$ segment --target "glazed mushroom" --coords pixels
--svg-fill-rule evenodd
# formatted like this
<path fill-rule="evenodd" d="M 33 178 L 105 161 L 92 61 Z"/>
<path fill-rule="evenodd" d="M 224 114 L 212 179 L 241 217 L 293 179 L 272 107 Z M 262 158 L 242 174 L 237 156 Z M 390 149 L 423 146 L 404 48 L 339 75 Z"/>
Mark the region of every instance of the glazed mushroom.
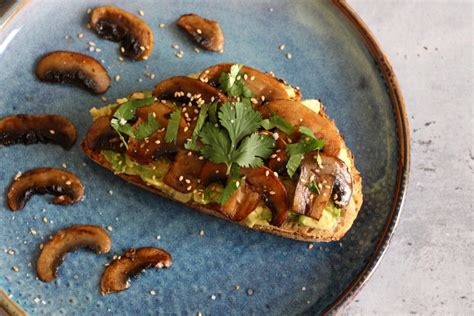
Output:
<path fill-rule="evenodd" d="M 341 160 L 327 155 L 321 154 L 321 166 L 312 156 L 312 154 L 308 154 L 302 162 L 300 176 L 296 188 L 292 208 L 293 211 L 313 218 L 319 220 L 325 207 L 326 207 L 331 197 L 337 207 L 344 207 L 348 205 L 352 194 L 352 178 L 346 165 Z M 316 185 L 319 189 L 311 190 L 312 185 Z"/>
<path fill-rule="evenodd" d="M 200 172 L 200 174 L 199 178 L 200 178 L 202 183 L 206 186 L 210 184 L 210 183 L 217 182 L 224 184 L 227 178 L 226 171 L 227 173 L 227 168 L 226 164 L 222 163 L 217 164 L 207 160 L 204 164 Z"/>
<path fill-rule="evenodd" d="M 159 99 L 172 100 L 177 100 L 184 103 L 195 101 L 196 103 L 201 102 L 209 104 L 215 101 L 226 102 L 228 98 L 215 88 L 199 80 L 184 76 L 176 76 L 160 82 L 155 87 L 152 94 Z"/>
<path fill-rule="evenodd" d="M 174 161 L 171 165 L 169 170 L 163 179 L 163 182 L 177 191 L 183 193 L 189 193 L 193 191 L 198 184 L 200 173 L 204 162 L 201 158 L 200 160 L 198 155 L 190 151 L 180 150 L 177 154 Z"/>
<path fill-rule="evenodd" d="M 9 208 L 13 211 L 21 210 L 32 195 L 39 194 L 51 194 L 56 196 L 53 200 L 53 204 L 67 205 L 79 202 L 83 198 L 84 189 L 78 177 L 71 173 L 61 170 L 53 168 L 38 168 L 29 171 L 14 178 L 8 189 L 7 198 Z"/>
<path fill-rule="evenodd" d="M 111 116 L 102 116 L 96 119 L 88 130 L 85 142 L 86 142 L 88 148 L 90 148 L 93 150 L 112 150 L 120 152 L 124 152 L 125 148 L 122 143 L 119 136 L 115 130 L 110 126 Z"/>
<path fill-rule="evenodd" d="M 281 226 L 286 220 L 288 215 L 289 205 L 287 192 L 285 187 L 276 174 L 269 168 L 262 166 L 263 167 L 251 168 L 241 168 L 241 175 L 245 176 L 245 180 L 251 189 L 259 193 L 263 198 L 265 202 L 272 212 L 273 216 L 270 224 L 277 226 Z"/>
<path fill-rule="evenodd" d="M 326 140 L 325 141 L 323 152 L 333 157 L 337 157 L 343 145 L 343 140 L 341 135 L 334 122 L 327 117 L 323 112 L 316 113 L 297 101 L 287 100 L 273 100 L 262 106 L 259 110 L 265 118 L 268 111 L 285 119 L 294 127 L 295 131 L 298 131 L 299 126 L 304 126 L 310 129 L 314 133 L 317 138 Z"/>
<path fill-rule="evenodd" d="M 257 70 L 250 67 L 244 66 L 241 70 L 242 75 L 247 75 L 246 85 L 253 94 L 254 98 L 260 102 L 264 102 L 279 99 L 291 99 L 283 84 L 281 83 L 275 78 L 270 75 Z M 225 63 L 212 66 L 203 71 L 199 76 L 199 80 L 208 83 L 217 88 L 221 73 L 226 72 L 230 72 L 230 69 L 234 63 Z"/>
<path fill-rule="evenodd" d="M 36 65 L 36 74 L 39 80 L 56 83 L 74 83 L 82 86 L 97 94 L 102 94 L 106 92 L 110 85 L 110 78 L 105 68 L 95 59 L 89 56 L 75 52 L 65 51 L 54 51 L 43 56 Z"/>
<path fill-rule="evenodd" d="M 159 269 L 164 268 L 169 268 L 172 264 L 172 258 L 170 254 L 164 250 L 159 248 L 145 247 L 144 248 L 130 249 L 117 259 L 111 262 L 106 268 L 101 280 L 101 292 L 103 295 L 122 291 L 130 287 L 130 278 L 136 275 L 145 269 L 152 267 Z"/>
<path fill-rule="evenodd" d="M 241 181 L 239 186 L 236 192 L 234 192 L 227 202 L 220 208 L 220 212 L 226 216 L 233 221 L 239 222 L 243 220 L 257 207 L 260 200 L 260 194 L 251 189 L 245 181 Z"/>
<path fill-rule="evenodd" d="M 20 114 L 5 117 L 0 120 L 0 145 L 7 146 L 22 143 L 26 145 L 33 144 L 40 142 L 45 143 L 52 143 L 57 144 L 66 149 L 70 149 L 75 144 L 77 135 L 75 126 L 66 118 L 58 115 L 45 114 L 35 115 Z"/>
<path fill-rule="evenodd" d="M 129 58 L 137 60 L 145 60 L 149 58 L 153 48 L 153 34 L 151 29 L 143 20 L 132 14 L 126 11 L 113 6 L 102 6 L 94 9 L 90 15 L 90 24 L 93 30 L 101 37 L 108 40 L 120 43 L 120 50 L 121 54 Z"/>
<path fill-rule="evenodd" d="M 194 40 L 205 49 L 216 52 L 223 52 L 224 48 L 224 35 L 220 26 L 218 22 L 213 20 L 209 20 L 195 14 L 185 14 L 178 19 L 177 24 L 179 26 L 190 35 L 191 35 Z"/>
<path fill-rule="evenodd" d="M 43 247 L 37 261 L 37 274 L 40 280 L 47 282 L 54 280 L 57 276 L 57 271 L 64 258 L 67 253 L 74 251 L 79 248 L 89 248 L 93 250 L 98 254 L 107 253 L 110 251 L 112 241 L 111 239 L 104 229 L 98 226 L 90 225 L 74 225 L 70 227 L 59 231 L 55 235 L 51 237 Z"/>

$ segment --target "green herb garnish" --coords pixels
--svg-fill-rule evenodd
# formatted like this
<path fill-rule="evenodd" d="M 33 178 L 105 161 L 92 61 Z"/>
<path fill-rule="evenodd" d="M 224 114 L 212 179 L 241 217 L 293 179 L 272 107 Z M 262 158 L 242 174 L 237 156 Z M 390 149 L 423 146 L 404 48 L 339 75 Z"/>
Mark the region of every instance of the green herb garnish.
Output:
<path fill-rule="evenodd" d="M 216 124 L 217 122 L 218 124 L 217 110 L 218 112 L 218 104 L 219 103 L 215 102 L 211 104 L 209 108 L 209 121 Z"/>
<path fill-rule="evenodd" d="M 224 205 L 230 198 L 238 189 L 241 184 L 241 179 L 240 174 L 239 167 L 235 165 L 233 165 L 231 169 L 229 177 L 226 185 L 224 189 L 220 195 L 218 199 L 219 204 Z"/>
<path fill-rule="evenodd" d="M 176 143 L 181 115 L 181 107 L 179 107 L 174 111 L 173 111 L 168 122 L 167 128 L 165 136 L 165 141 L 168 143 Z"/>
<path fill-rule="evenodd" d="M 303 126 L 299 126 L 299 131 L 307 137 L 302 137 L 299 142 L 294 144 L 288 144 L 286 149 L 289 159 L 286 166 L 288 173 L 292 178 L 299 166 L 305 154 L 314 150 L 320 150 L 324 147 L 325 141 L 317 139 L 309 128 Z"/>
<path fill-rule="evenodd" d="M 142 140 L 151 135 L 157 130 L 161 127 L 157 120 L 154 118 L 152 113 L 149 113 L 146 122 L 144 122 L 137 127 L 134 132 L 134 137 L 138 140 Z"/>
<path fill-rule="evenodd" d="M 198 151 L 199 151 L 199 148 L 197 144 L 197 139 L 202 128 L 205 122 L 208 111 L 209 106 L 205 103 L 201 108 L 195 127 L 192 134 L 192 138 L 185 143 L 184 147 L 189 150 Z"/>
<path fill-rule="evenodd" d="M 252 98 L 252 93 L 246 86 L 240 72 L 244 65 L 240 64 L 235 64 L 231 66 L 229 73 L 224 72 L 220 74 L 219 83 L 219 89 L 225 92 L 229 96 L 235 97 Z"/>
<path fill-rule="evenodd" d="M 318 184 L 314 181 L 313 181 L 308 184 L 308 189 L 309 187 L 310 191 L 317 193 L 318 195 L 321 194 L 320 189 L 318 186 Z"/>
<path fill-rule="evenodd" d="M 269 119 L 266 119 L 262 120 L 261 124 L 264 129 L 269 130 L 275 128 L 275 127 L 282 131 L 288 135 L 290 135 L 294 133 L 293 128 L 290 122 L 277 115 L 273 114 Z"/>

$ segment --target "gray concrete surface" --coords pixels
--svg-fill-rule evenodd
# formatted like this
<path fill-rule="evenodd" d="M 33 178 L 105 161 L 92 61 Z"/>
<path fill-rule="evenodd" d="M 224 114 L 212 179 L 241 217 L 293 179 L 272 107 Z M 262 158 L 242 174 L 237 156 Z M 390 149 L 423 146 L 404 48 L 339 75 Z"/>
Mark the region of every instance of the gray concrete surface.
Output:
<path fill-rule="evenodd" d="M 474 315 L 474 298 L 473 169 L 474 165 L 473 126 L 473 72 L 473 1 L 428 1 L 348 0 L 373 32 L 388 56 L 399 80 L 406 103 L 411 131 L 411 150 L 412 156 L 410 182 L 403 212 L 391 244 L 379 267 L 369 282 L 345 311 L 343 315 L 401 315 L 410 314 L 433 315 Z"/>

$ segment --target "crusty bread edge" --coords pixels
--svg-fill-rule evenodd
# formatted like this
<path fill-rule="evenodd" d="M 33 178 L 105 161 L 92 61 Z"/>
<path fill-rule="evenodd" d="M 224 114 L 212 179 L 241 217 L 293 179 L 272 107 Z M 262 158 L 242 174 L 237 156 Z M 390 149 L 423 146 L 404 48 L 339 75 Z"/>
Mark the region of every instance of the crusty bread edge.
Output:
<path fill-rule="evenodd" d="M 280 227 L 272 226 L 256 225 L 250 228 L 261 231 L 292 239 L 309 242 L 327 242 L 337 240 L 343 237 L 352 225 L 357 215 L 362 203 L 361 178 L 354 165 L 352 154 L 348 150 L 352 164 L 351 173 L 353 180 L 353 193 L 349 205 L 341 210 L 341 216 L 338 220 L 338 223 L 332 231 L 315 229 L 300 225 L 293 225 L 293 227 Z M 202 205 L 185 203 L 174 199 L 167 194 L 158 189 L 147 184 L 138 176 L 123 174 L 115 174 L 120 178 L 132 184 L 151 192 L 179 203 L 186 206 L 200 211 L 213 216 L 233 222 L 248 228 L 244 223 L 234 222 L 216 210 Z M 113 168 L 100 152 L 95 151 L 88 147 L 85 140 L 81 143 L 81 147 L 84 152 L 91 160 L 115 173 Z"/>

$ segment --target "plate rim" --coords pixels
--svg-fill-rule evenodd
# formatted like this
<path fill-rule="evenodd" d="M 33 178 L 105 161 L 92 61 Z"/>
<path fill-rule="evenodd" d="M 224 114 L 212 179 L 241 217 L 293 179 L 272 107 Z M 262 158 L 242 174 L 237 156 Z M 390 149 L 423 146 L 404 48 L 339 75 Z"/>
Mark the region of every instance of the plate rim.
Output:
<path fill-rule="evenodd" d="M 376 270 L 387 250 L 399 221 L 400 216 L 404 203 L 408 186 L 410 167 L 410 133 L 405 103 L 397 78 L 389 60 L 374 35 L 362 19 L 349 4 L 346 0 L 330 0 L 331 4 L 344 16 L 362 39 L 373 57 L 386 85 L 386 89 L 389 94 L 396 127 L 398 155 L 398 166 L 391 208 L 381 234 L 377 241 L 376 245 L 367 262 L 362 269 L 353 280 L 332 303 L 325 307 L 321 314 L 337 314 L 341 312 L 354 300 L 356 296 L 363 288 Z M 0 32 L 4 31 L 17 14 L 29 4 L 32 0 L 17 0 L 0 18 Z M 0 300 L 0 306 L 9 311 L 16 310 L 15 302 L 8 300 Z"/>

